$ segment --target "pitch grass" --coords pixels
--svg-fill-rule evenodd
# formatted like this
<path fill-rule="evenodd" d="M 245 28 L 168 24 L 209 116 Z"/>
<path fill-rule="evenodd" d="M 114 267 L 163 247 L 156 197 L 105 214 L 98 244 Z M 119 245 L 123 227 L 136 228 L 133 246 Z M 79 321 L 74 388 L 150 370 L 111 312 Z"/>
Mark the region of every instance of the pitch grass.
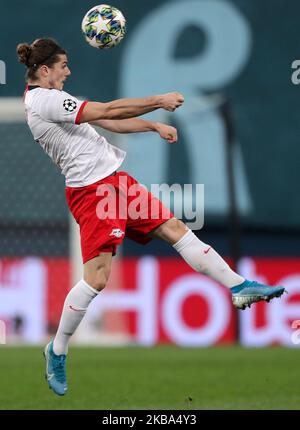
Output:
<path fill-rule="evenodd" d="M 238 347 L 223 347 L 186 349 L 169 346 L 150 348 L 129 347 L 125 348 L 71 348 L 68 360 L 68 369 L 69 391 L 65 397 L 59 397 L 49 390 L 44 379 L 44 362 L 40 348 L 0 346 L 0 409 L 97 409 L 101 410 L 114 409 L 260 409 L 300 409 L 300 351 L 295 349 L 287 349 L 276 347 L 264 349 L 246 349 Z"/>

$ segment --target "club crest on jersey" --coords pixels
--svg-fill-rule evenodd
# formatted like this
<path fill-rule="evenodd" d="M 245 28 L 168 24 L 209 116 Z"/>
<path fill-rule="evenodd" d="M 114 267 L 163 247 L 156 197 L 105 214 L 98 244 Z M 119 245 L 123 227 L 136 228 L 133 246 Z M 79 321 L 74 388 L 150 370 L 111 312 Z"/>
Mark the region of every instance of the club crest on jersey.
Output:
<path fill-rule="evenodd" d="M 110 232 L 109 236 L 114 236 L 118 238 L 123 236 L 122 235 L 125 233 L 120 229 L 117 228 L 113 229 L 111 233 Z"/>
<path fill-rule="evenodd" d="M 64 99 L 63 105 L 64 109 L 69 112 L 74 112 L 72 111 L 76 110 L 77 105 L 75 101 L 71 99 L 66 99 L 65 101 Z"/>

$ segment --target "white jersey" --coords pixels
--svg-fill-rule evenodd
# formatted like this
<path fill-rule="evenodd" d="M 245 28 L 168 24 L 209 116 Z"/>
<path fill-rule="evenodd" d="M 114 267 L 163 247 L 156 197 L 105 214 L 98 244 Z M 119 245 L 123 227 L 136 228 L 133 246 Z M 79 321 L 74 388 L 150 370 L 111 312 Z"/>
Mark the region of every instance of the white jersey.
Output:
<path fill-rule="evenodd" d="M 82 187 L 93 183 L 108 176 L 120 167 L 125 157 L 125 152 L 108 143 L 104 137 L 98 134 L 92 126 L 87 123 L 79 124 L 80 116 L 86 101 L 80 101 L 66 92 L 54 89 L 48 89 L 37 86 L 28 86 L 24 99 L 26 114 L 26 119 L 34 138 L 59 168 L 66 179 L 66 185 L 72 187 Z"/>

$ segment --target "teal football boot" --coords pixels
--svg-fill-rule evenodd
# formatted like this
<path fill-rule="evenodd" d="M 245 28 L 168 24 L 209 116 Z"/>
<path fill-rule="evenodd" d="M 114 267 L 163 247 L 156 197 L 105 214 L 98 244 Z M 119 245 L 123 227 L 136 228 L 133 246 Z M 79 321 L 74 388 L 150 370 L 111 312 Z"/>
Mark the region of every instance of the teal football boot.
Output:
<path fill-rule="evenodd" d="M 254 281 L 250 281 L 246 280 L 241 284 L 232 288 L 231 287 L 232 297 L 232 302 L 235 307 L 243 310 L 250 306 L 254 303 L 261 301 L 269 301 L 276 297 L 280 297 L 284 292 L 287 292 L 283 286 L 277 286 L 273 287 Z"/>
<path fill-rule="evenodd" d="M 49 387 L 58 395 L 62 396 L 66 394 L 67 390 L 66 369 L 66 355 L 62 354 L 63 355 L 56 355 L 53 350 L 53 340 L 46 345 L 44 352 L 44 356 L 46 360 L 46 374 L 45 376 L 48 382 Z"/>

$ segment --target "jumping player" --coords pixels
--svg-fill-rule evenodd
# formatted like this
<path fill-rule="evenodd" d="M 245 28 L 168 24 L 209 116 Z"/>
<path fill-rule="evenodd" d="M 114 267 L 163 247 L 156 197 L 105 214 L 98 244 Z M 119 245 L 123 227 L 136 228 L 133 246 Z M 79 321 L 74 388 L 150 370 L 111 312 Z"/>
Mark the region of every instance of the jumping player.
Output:
<path fill-rule="evenodd" d="M 121 99 L 105 103 L 79 100 L 63 90 L 64 83 L 71 74 L 66 53 L 53 39 L 37 39 L 31 45 L 24 43 L 18 45 L 17 50 L 19 61 L 27 66 L 27 86 L 24 97 L 26 119 L 34 138 L 60 169 L 66 180 L 66 197 L 69 208 L 80 227 L 81 244 L 83 263 L 83 277 L 70 291 L 66 297 L 57 333 L 45 348 L 44 354 L 46 359 L 46 376 L 50 388 L 58 395 L 63 395 L 67 392 L 66 361 L 69 341 L 85 314 L 90 303 L 105 287 L 109 277 L 112 257 L 125 236 L 144 244 L 157 237 L 169 243 L 195 271 L 203 273 L 231 290 L 233 305 L 240 309 L 262 300 L 270 301 L 272 298 L 281 296 L 285 290 L 283 287 L 272 287 L 245 279 L 233 271 L 229 266 L 212 247 L 200 241 L 184 223 L 179 220 L 150 193 L 140 186 L 136 180 L 126 173 L 118 171 L 125 157 L 125 152 L 109 144 L 106 139 L 95 131 L 91 124 L 116 133 L 156 132 L 163 139 L 170 143 L 177 142 L 177 129 L 168 125 L 136 118 L 159 108 L 173 112 L 184 104 L 184 97 L 177 92 L 134 99 Z M 102 219 L 97 206 L 103 197 L 96 193 L 100 186 L 110 186 L 118 196 L 128 195 L 127 206 L 130 202 L 129 189 L 132 185 L 137 187 L 144 202 L 149 203 L 147 212 L 137 219 L 130 214 L 126 206 L 125 217 L 110 217 Z M 154 215 L 149 208 L 153 202 L 157 203 Z"/>

